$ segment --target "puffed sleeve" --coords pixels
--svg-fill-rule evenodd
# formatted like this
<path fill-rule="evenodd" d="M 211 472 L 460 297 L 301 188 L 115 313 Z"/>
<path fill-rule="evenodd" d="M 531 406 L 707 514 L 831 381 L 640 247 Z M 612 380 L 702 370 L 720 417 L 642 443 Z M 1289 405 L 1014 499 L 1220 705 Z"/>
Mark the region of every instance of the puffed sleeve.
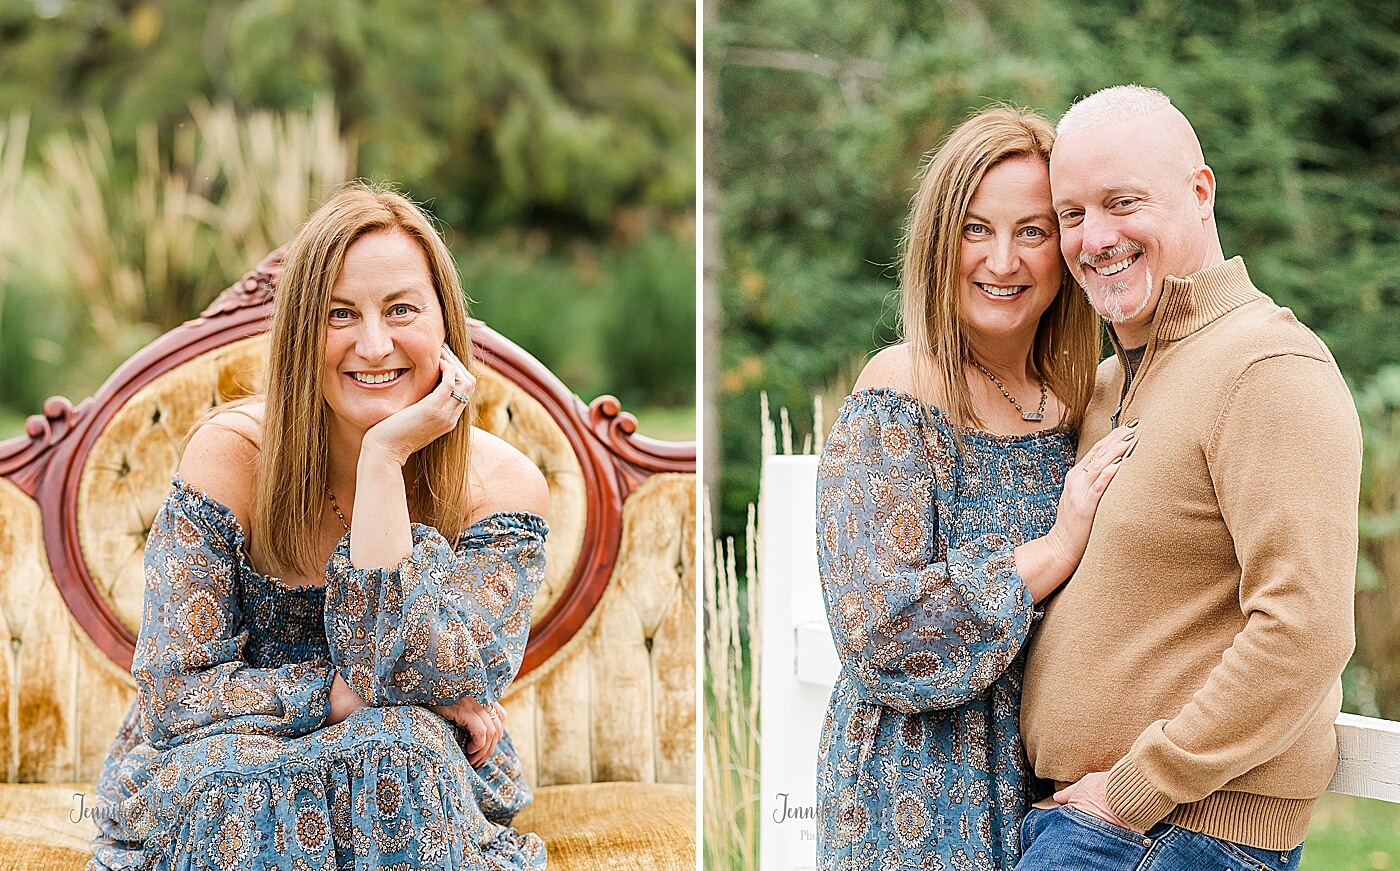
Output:
<path fill-rule="evenodd" d="M 937 481 L 932 462 L 952 463 L 950 445 L 938 444 L 917 400 L 889 391 L 863 391 L 848 399 L 825 445 L 819 465 L 817 485 L 818 568 L 828 616 L 840 661 L 867 699 L 906 713 L 957 707 L 985 692 L 1013 661 L 1029 634 L 1033 615 L 1032 597 L 1016 570 L 1012 539 L 991 529 L 943 555 L 938 553 Z"/>
<path fill-rule="evenodd" d="M 144 560 L 145 591 L 142 622 L 134 654 L 132 672 L 136 680 L 142 728 L 154 748 L 162 749 L 219 733 L 302 735 L 320 726 L 329 712 L 330 662 L 324 659 L 290 664 L 276 668 L 253 668 L 242 657 L 247 639 L 235 586 L 244 535 L 228 508 L 176 478 L 174 488 L 154 520 L 147 541 Z"/>
<path fill-rule="evenodd" d="M 351 565 L 348 535 L 343 538 L 328 564 L 325 618 L 332 661 L 344 680 L 371 705 L 412 704 L 449 704 L 469 695 L 485 707 L 498 700 L 521 666 L 529 630 L 533 597 L 544 576 L 546 524 L 540 517 L 522 513 L 497 513 L 466 529 L 454 549 L 436 529 L 418 523 L 412 527 L 413 550 L 397 567 L 360 570 Z"/>

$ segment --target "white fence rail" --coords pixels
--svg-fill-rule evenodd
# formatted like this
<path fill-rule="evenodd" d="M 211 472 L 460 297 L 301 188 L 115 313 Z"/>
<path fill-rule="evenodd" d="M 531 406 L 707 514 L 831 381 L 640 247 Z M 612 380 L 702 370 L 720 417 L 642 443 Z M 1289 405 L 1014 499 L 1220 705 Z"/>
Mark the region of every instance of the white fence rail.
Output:
<path fill-rule="evenodd" d="M 810 455 L 770 456 L 763 465 L 759 527 L 759 576 L 762 580 L 763 687 L 760 785 L 763 820 L 760 857 L 761 871 L 796 871 L 815 867 L 815 771 L 820 730 L 839 665 L 821 599 L 815 555 L 815 496 L 817 457 Z M 1341 762 L 1329 787 L 1330 791 L 1400 803 L 1400 723 L 1342 713 L 1337 720 Z"/>

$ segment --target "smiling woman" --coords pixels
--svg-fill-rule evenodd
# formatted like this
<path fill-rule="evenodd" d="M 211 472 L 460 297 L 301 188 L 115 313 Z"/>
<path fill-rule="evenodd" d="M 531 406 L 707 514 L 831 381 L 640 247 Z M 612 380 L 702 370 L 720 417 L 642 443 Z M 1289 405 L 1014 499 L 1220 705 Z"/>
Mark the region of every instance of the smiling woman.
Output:
<path fill-rule="evenodd" d="M 1023 647 L 1029 638 L 1035 606 L 1063 584 L 1082 554 L 1097 504 L 1134 437 L 1128 427 L 1118 428 L 1074 464 L 1077 432 L 1089 394 L 1098 346 L 1097 320 L 1059 258 L 1047 165 L 1054 136 L 1047 120 L 1033 113 L 994 107 L 965 121 L 928 163 L 909 218 L 902 284 L 905 342 L 878 353 L 861 373 L 826 442 L 817 472 L 817 564 L 840 669 L 823 724 L 817 779 L 817 866 L 822 869 L 875 869 L 895 866 L 1008 868 L 1020 854 L 1018 826 L 1027 806 L 1028 779 L 1018 728 Z"/>
<path fill-rule="evenodd" d="M 281 572 L 308 573 L 323 565 L 329 537 L 339 529 L 327 509 L 328 493 L 359 510 L 361 497 L 376 513 L 406 500 L 395 492 L 407 486 L 414 516 L 452 540 L 462 531 L 468 508 L 472 426 L 457 426 L 464 407 L 451 394 L 470 395 L 472 376 L 458 361 L 471 359 L 464 299 L 454 262 L 427 215 L 399 194 L 353 184 L 320 208 L 289 246 L 273 324 L 266 426 L 261 431 L 254 527 L 286 531 L 276 537 L 254 537 L 254 550 L 266 548 L 268 568 Z M 351 373 L 357 368 L 372 375 L 393 368 L 409 368 L 409 376 L 385 389 L 359 384 Z M 401 292 L 414 292 L 424 314 L 409 322 L 387 298 Z M 365 460 L 384 459 L 386 472 L 371 462 L 368 491 L 357 487 L 362 445 L 370 449 Z M 529 476 L 532 466 L 518 457 L 519 473 Z M 417 403 L 417 410 L 390 421 L 389 417 Z M 407 552 L 406 537 L 397 535 L 400 551 Z M 486 452 L 503 446 L 488 438 Z M 306 481 L 305 487 L 286 487 L 288 481 Z M 396 510 L 392 524 L 408 523 Z"/>
<path fill-rule="evenodd" d="M 1049 173 L 1045 161 L 1038 159 L 1007 159 L 988 170 L 969 203 L 962 231 L 959 270 L 961 281 L 960 310 L 973 359 L 994 360 L 1000 347 L 1030 347 L 1040 326 L 1041 319 L 1063 290 L 1064 269 L 1055 240 L 1058 235 L 1055 218 L 1048 206 L 1050 199 Z"/>
<path fill-rule="evenodd" d="M 363 235 L 348 248 L 340 276 L 332 289 L 326 342 L 324 382 L 325 398 L 333 413 L 332 429 L 342 422 L 363 431 L 427 394 L 436 386 L 444 366 L 445 326 L 423 249 L 407 235 L 397 230 L 383 230 Z"/>
<path fill-rule="evenodd" d="M 189 437 L 172 493 L 152 525 L 147 545 L 145 602 L 132 667 L 139 693 L 109 753 L 98 787 L 94 867 L 128 867 L 189 855 L 218 868 L 260 867 L 292 861 L 322 868 L 353 854 L 378 866 L 543 868 L 545 847 L 538 836 L 510 829 L 510 820 L 532 800 L 498 700 L 522 664 L 533 596 L 544 575 L 546 485 L 534 464 L 498 438 L 471 428 L 472 375 L 463 295 L 445 247 L 422 210 L 397 193 L 358 184 L 342 190 L 315 213 L 288 249 L 274 313 L 267 395 L 218 409 Z"/>

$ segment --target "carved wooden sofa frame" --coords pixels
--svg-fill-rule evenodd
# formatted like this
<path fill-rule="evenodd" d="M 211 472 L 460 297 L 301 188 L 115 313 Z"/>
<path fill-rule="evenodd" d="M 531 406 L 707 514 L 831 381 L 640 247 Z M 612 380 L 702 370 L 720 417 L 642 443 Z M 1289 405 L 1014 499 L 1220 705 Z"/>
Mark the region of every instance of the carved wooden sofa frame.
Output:
<path fill-rule="evenodd" d="M 551 493 L 547 578 L 535 602 L 534 622 L 521 673 L 505 698 L 511 732 L 537 799 L 515 824 L 545 836 L 551 868 L 694 868 L 695 857 L 695 445 L 655 441 L 636 434 L 636 420 L 607 395 L 586 406 L 537 360 L 480 322 L 471 323 L 478 383 L 477 423 L 515 444 L 545 472 Z M 211 406 L 261 391 L 272 297 L 282 266 L 278 251 L 217 298 L 200 317 L 169 332 L 127 361 L 93 397 L 75 406 L 56 397 L 26 423 L 26 436 L 0 444 L 0 700 L 8 705 L 0 714 L 0 856 L 30 870 L 82 868 L 95 826 L 84 814 L 111 738 L 136 691 L 129 670 L 141 605 L 141 553 L 149 523 L 170 488 L 183 434 Z"/>

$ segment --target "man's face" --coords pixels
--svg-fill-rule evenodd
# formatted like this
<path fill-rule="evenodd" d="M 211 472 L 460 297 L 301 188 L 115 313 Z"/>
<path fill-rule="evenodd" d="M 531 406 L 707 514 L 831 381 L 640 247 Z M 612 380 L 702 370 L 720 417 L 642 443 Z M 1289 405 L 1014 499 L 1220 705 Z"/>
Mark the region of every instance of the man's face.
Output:
<path fill-rule="evenodd" d="M 1115 326 L 1120 338 L 1131 347 L 1146 343 L 1166 275 L 1184 277 L 1204 267 L 1208 249 L 1210 211 L 1213 199 L 1213 176 L 1190 160 L 1194 140 L 1183 143 L 1179 130 L 1156 115 L 1066 132 L 1054 145 L 1050 171 L 1054 205 L 1059 224 L 1061 254 L 1098 312 Z"/>

